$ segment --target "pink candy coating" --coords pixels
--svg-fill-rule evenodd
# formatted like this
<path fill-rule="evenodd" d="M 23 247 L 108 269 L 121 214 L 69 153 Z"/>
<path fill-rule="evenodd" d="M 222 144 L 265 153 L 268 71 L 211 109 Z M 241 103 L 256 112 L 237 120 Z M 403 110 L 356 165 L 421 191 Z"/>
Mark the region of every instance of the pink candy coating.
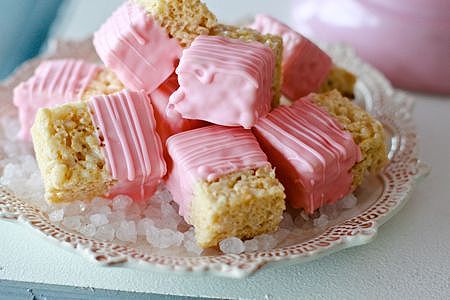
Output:
<path fill-rule="evenodd" d="M 206 180 L 211 181 L 223 176 L 234 172 L 257 168 L 270 165 L 265 154 L 261 149 L 252 132 L 239 127 L 226 127 L 213 125 L 177 134 L 169 138 L 167 142 L 168 151 L 172 160 L 172 164 L 169 168 L 167 181 L 167 185 L 175 201 L 180 205 L 180 214 L 189 220 L 189 209 L 193 194 L 193 186 L 200 180 Z"/>
<path fill-rule="evenodd" d="M 77 99 L 84 91 L 89 83 L 101 68 L 93 64 L 87 63 L 81 60 L 67 59 L 61 60 L 50 60 L 42 62 L 35 71 L 33 76 L 26 81 L 18 85 L 14 90 L 13 103 L 18 109 L 19 118 L 21 126 L 21 129 L 18 135 L 20 139 L 30 141 L 31 137 L 30 130 L 35 118 L 36 113 L 39 108 L 48 107 L 65 103 L 69 101 Z"/>
<path fill-rule="evenodd" d="M 271 86 L 275 64 L 275 59 L 271 49 L 258 42 L 249 42 L 221 37 L 200 36 L 195 39 L 190 48 L 184 50 L 180 63 L 176 71 L 180 85 L 179 89 L 169 98 L 169 111 L 175 111 L 179 113 L 185 118 L 203 120 L 220 125 L 231 126 L 242 126 L 246 128 L 251 128 L 259 118 L 266 115 L 271 110 L 272 92 Z"/>
<path fill-rule="evenodd" d="M 144 90 L 139 92 L 124 90 L 119 93 L 92 97 L 88 103 L 94 125 L 97 129 L 97 133 L 102 144 L 107 165 L 113 179 L 117 180 L 110 191 L 108 196 L 113 197 L 120 194 L 128 195 L 136 200 L 144 200 L 151 196 L 155 191 L 159 183 L 166 172 L 166 166 L 163 156 L 161 141 L 156 131 L 156 124 L 152 107 Z"/>
<path fill-rule="evenodd" d="M 272 34 L 281 36 L 283 39 L 283 80 L 282 91 L 286 96 L 292 100 L 296 100 L 313 92 L 317 92 L 325 80 L 332 66 L 332 61 L 330 57 L 312 42 L 281 22 L 267 15 L 257 15 L 254 22 L 251 26 L 254 29 L 259 31 L 264 34 Z"/>
<path fill-rule="evenodd" d="M 207 124 L 205 121 L 184 119 L 178 112 L 173 111 L 166 113 L 169 102 L 169 97 L 177 90 L 179 86 L 176 74 L 174 74 L 159 87 L 149 95 L 154 111 L 156 121 L 157 129 L 163 145 L 169 137 L 177 133 L 201 127 Z"/>
<path fill-rule="evenodd" d="M 351 134 L 343 130 L 338 122 L 334 120 L 332 116 L 311 102 L 306 98 L 299 100 L 289 107 L 281 106 L 270 113 L 267 117 L 260 120 L 253 130 L 263 149 L 276 169 L 277 175 L 286 190 L 287 198 L 294 208 L 303 208 L 308 213 L 312 213 L 317 209 L 326 204 L 333 203 L 342 198 L 351 191 L 352 177 L 351 169 L 361 158 L 360 150 L 353 140 Z"/>
<path fill-rule="evenodd" d="M 93 42 L 96 50 L 105 65 L 113 70 L 126 87 L 135 90 L 144 90 L 148 92 L 152 92 L 170 76 L 173 72 L 181 55 L 182 49 L 176 40 L 170 37 L 164 29 L 142 8 L 131 1 L 127 1 L 115 11 L 111 17 L 107 20 L 95 34 Z"/>

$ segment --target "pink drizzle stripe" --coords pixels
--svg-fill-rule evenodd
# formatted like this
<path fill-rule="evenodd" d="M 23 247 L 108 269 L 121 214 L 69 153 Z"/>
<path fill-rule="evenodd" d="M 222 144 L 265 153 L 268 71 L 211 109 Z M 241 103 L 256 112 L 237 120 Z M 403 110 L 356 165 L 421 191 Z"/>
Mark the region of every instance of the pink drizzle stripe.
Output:
<path fill-rule="evenodd" d="M 189 49 L 184 50 L 180 63 L 176 71 L 179 77 L 180 87 L 170 98 L 170 110 L 175 110 L 185 117 L 191 119 L 199 119 L 226 126 L 241 126 L 248 128 L 254 125 L 259 117 L 265 115 L 270 111 L 272 96 L 272 82 L 275 63 L 275 59 L 271 49 L 257 42 L 245 42 L 240 40 L 221 37 L 199 36 L 194 41 Z M 223 109 L 224 105 L 229 109 Z"/>
<path fill-rule="evenodd" d="M 351 168 L 361 159 L 361 154 L 350 133 L 344 131 L 338 123 L 325 111 L 310 102 L 306 97 L 297 101 L 291 107 L 283 106 L 278 108 L 272 112 L 265 118 L 261 119 L 255 127 L 254 132 L 271 162 L 278 169 L 278 174 L 286 189 L 289 201 L 295 208 L 303 208 L 310 213 L 327 203 L 332 203 L 338 200 L 350 192 L 352 180 Z"/>
<path fill-rule="evenodd" d="M 167 141 L 167 148 L 173 165 L 168 177 L 167 184 L 175 200 L 180 206 L 180 213 L 187 218 L 192 192 L 193 185 L 201 179 L 212 181 L 223 176 L 234 172 L 257 168 L 270 165 L 265 154 L 261 149 L 251 131 L 236 127 L 225 127 L 213 125 L 173 135 Z"/>
<path fill-rule="evenodd" d="M 33 76 L 25 82 L 18 85 L 14 90 L 14 104 L 18 107 L 21 126 L 21 130 L 18 136 L 22 139 L 31 140 L 30 129 L 34 121 L 35 114 L 39 108 L 62 104 L 75 99 L 79 98 L 93 78 L 98 73 L 101 68 L 96 65 L 85 62 L 81 60 L 67 59 L 61 60 L 51 60 L 42 62 L 35 71 Z"/>
<path fill-rule="evenodd" d="M 151 92 L 167 79 L 174 71 L 176 63 L 181 55 L 182 50 L 175 39 L 170 38 L 164 29 L 160 27 L 146 11 L 131 1 L 127 1 L 116 10 L 94 35 L 94 45 L 99 56 L 106 66 L 114 70 L 118 77 L 126 86 L 135 90 L 145 89 L 147 92 Z"/>
<path fill-rule="evenodd" d="M 142 200 L 152 195 L 161 179 L 166 174 L 166 165 L 162 155 L 162 147 L 160 139 L 156 131 L 156 124 L 150 102 L 144 91 L 137 92 L 125 90 L 115 94 L 92 97 L 89 103 L 92 119 L 97 129 L 100 140 L 103 141 L 105 158 L 112 177 L 118 181 L 110 192 L 110 196 L 121 194 L 127 194 L 138 200 Z"/>

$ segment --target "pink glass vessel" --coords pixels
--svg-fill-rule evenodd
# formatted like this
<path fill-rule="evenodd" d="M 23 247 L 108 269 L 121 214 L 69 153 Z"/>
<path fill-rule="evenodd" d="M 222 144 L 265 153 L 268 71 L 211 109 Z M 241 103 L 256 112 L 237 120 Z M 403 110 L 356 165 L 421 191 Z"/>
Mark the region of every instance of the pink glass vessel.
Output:
<path fill-rule="evenodd" d="M 450 1 L 446 0 L 330 0 L 295 0 L 291 23 L 301 33 L 313 39 L 332 42 L 345 42 L 353 46 L 360 56 L 385 73 L 397 87 L 419 91 L 450 94 Z"/>

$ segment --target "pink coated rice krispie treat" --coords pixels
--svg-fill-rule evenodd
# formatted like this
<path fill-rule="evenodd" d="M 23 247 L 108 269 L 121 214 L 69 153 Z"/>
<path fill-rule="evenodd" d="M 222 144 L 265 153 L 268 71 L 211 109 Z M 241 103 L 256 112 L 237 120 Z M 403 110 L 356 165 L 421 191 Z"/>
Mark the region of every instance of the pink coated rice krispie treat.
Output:
<path fill-rule="evenodd" d="M 282 91 L 284 95 L 292 100 L 296 100 L 313 92 L 317 92 L 325 81 L 333 65 L 331 58 L 317 46 L 309 40 L 283 23 L 267 15 L 257 15 L 254 22 L 250 27 L 264 34 L 272 34 L 281 36 L 283 40 L 283 61 L 282 65 L 283 75 Z"/>
<path fill-rule="evenodd" d="M 251 131 L 238 127 L 225 127 L 213 125 L 177 134 L 169 138 L 167 142 L 168 151 L 172 160 L 168 172 L 167 185 L 175 201 L 180 205 L 180 213 L 188 222 L 194 226 L 197 243 L 202 247 L 216 246 L 218 242 L 228 237 L 251 238 L 260 234 L 275 231 L 280 223 L 285 206 L 284 201 L 284 188 L 275 177 L 275 173 Z"/>
<path fill-rule="evenodd" d="M 94 45 L 98 54 L 106 66 L 115 71 L 127 88 L 152 92 L 172 74 L 176 67 L 184 47 L 188 47 L 194 38 L 201 34 L 209 35 L 209 29 L 216 24 L 216 18 L 200 0 L 180 0 L 176 1 L 160 0 L 129 0 L 119 7 L 94 35 Z"/>
<path fill-rule="evenodd" d="M 112 72 L 97 65 L 80 60 L 69 59 L 43 61 L 37 68 L 32 76 L 26 81 L 21 83 L 14 89 L 13 102 L 17 108 L 21 127 L 19 134 L 19 138 L 25 140 L 31 140 L 30 129 L 33 123 L 37 109 L 44 107 L 49 107 L 75 100 L 84 100 L 92 95 L 113 93 L 123 89 L 123 85 L 118 80 Z"/>
<path fill-rule="evenodd" d="M 167 79 L 173 72 L 181 55 L 182 49 L 176 39 L 170 37 L 166 31 L 141 7 L 131 1 L 127 1 L 119 7 L 94 35 L 94 45 L 98 54 L 105 65 L 115 71 L 117 75 L 127 88 L 151 92 Z"/>
<path fill-rule="evenodd" d="M 270 48 L 258 42 L 247 42 L 237 39 L 233 39 L 217 36 L 199 36 L 188 49 L 184 50 L 180 63 L 176 71 L 180 87 L 170 98 L 168 110 L 177 112 L 185 118 L 202 120 L 221 125 L 230 126 L 241 126 L 245 128 L 251 128 L 259 118 L 264 116 L 271 110 L 272 94 L 272 81 L 275 65 L 275 56 Z"/>
<path fill-rule="evenodd" d="M 261 119 L 253 129 L 254 133 L 271 162 L 276 168 L 278 176 L 286 189 L 287 198 L 294 208 L 303 208 L 307 213 L 311 214 L 323 205 L 333 203 L 347 195 L 352 191 L 352 167 L 361 160 L 361 153 L 359 147 L 354 141 L 351 133 L 345 131 L 341 125 L 325 110 L 316 105 L 306 98 L 302 98 L 290 106 L 281 106 L 273 111 L 266 117 Z"/>
<path fill-rule="evenodd" d="M 155 191 L 162 178 L 166 173 L 166 164 L 164 160 L 161 142 L 157 132 L 151 104 L 145 92 L 122 91 L 116 94 L 96 96 L 85 102 L 72 102 L 51 108 L 43 108 L 38 111 L 31 131 L 37 160 L 44 182 L 46 199 L 51 202 L 64 202 L 87 199 L 104 195 L 111 197 L 124 194 L 136 200 L 148 199 Z"/>

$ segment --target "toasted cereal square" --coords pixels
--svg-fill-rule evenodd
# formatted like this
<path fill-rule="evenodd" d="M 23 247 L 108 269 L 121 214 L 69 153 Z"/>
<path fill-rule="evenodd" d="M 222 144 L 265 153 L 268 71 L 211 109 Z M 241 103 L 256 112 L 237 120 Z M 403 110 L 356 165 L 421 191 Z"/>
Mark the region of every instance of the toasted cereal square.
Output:
<path fill-rule="evenodd" d="M 354 98 L 354 90 L 357 79 L 355 75 L 349 71 L 343 68 L 334 65 L 328 75 L 325 81 L 320 88 L 320 93 L 324 93 L 329 92 L 336 89 L 345 97 L 350 98 Z"/>
<path fill-rule="evenodd" d="M 33 140 L 36 158 L 44 181 L 45 191 L 45 198 L 50 202 L 65 202 L 86 199 L 105 194 L 113 182 L 108 170 L 96 131 L 91 119 L 87 103 L 83 102 L 72 102 L 53 108 L 43 108 L 38 110 L 31 132 Z"/>
<path fill-rule="evenodd" d="M 171 36 L 177 39 L 182 47 L 189 47 L 193 40 L 200 35 L 208 35 L 211 28 L 216 25 L 217 21 L 216 17 L 208 8 L 205 4 L 198 0 L 179 0 L 175 1 L 169 0 L 135 0 L 135 2 L 144 8 L 169 34 Z"/>
<path fill-rule="evenodd" d="M 112 70 L 103 68 L 96 74 L 88 84 L 79 98 L 84 101 L 88 101 L 91 97 L 101 95 L 106 95 L 113 94 L 119 92 L 125 88 L 122 82 L 118 79 L 116 75 Z"/>

